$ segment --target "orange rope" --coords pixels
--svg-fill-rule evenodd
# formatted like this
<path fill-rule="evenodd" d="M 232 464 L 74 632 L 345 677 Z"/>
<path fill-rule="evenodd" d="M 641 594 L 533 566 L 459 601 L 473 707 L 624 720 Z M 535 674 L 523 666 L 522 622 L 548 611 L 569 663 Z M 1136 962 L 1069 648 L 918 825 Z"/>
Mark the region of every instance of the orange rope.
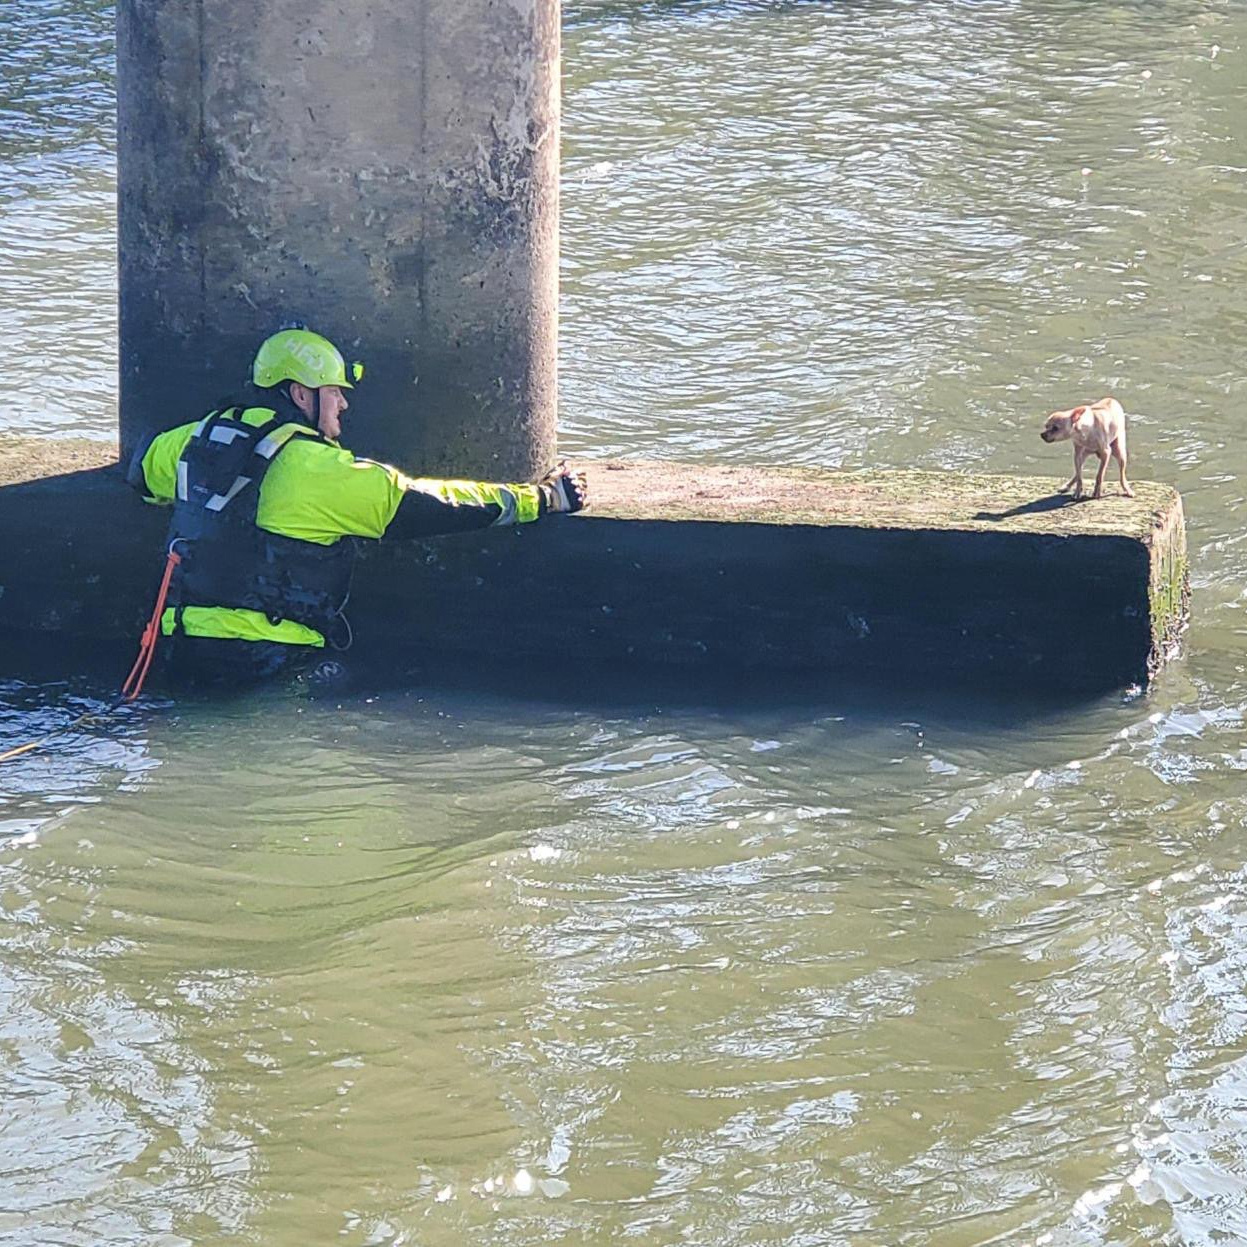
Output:
<path fill-rule="evenodd" d="M 58 738 L 72 731 L 80 725 L 105 716 L 120 705 L 120 700 L 103 712 L 92 711 L 85 713 L 63 727 L 56 729 L 43 737 L 0 754 L 0 763 L 23 755 L 45 745 L 50 741 Z"/>
<path fill-rule="evenodd" d="M 38 748 L 49 738 L 45 737 L 16 748 L 10 750 L 0 755 L 0 763 L 19 756 Z"/>
<path fill-rule="evenodd" d="M 182 558 L 171 546 L 151 617 L 146 625 L 142 634 L 139 653 L 121 691 L 123 700 L 132 702 L 139 696 L 152 662 L 161 632 L 161 623 L 173 575 Z"/>
<path fill-rule="evenodd" d="M 152 615 L 142 633 L 139 654 L 122 688 L 120 697 L 103 712 L 86 712 L 64 727 L 55 730 L 42 738 L 0 753 L 0 763 L 22 756 L 73 730 L 84 723 L 110 714 L 125 702 L 132 702 L 138 697 L 151 666 L 160 632 L 161 622 L 174 573 L 182 559 L 171 546 Z"/>

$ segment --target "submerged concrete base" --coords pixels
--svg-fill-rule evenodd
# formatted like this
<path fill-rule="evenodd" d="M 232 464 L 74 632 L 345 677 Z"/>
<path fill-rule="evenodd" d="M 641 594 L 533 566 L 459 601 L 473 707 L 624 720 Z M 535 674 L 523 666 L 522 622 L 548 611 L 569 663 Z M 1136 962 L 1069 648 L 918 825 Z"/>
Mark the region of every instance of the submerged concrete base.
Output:
<path fill-rule="evenodd" d="M 360 564 L 350 613 L 361 655 L 444 653 L 582 665 L 679 664 L 718 669 L 806 670 L 925 684 L 994 684 L 1092 692 L 1145 683 L 1174 651 L 1188 615 L 1189 585 L 1181 499 L 1166 486 L 1136 482 L 1136 497 L 1075 502 L 1055 494 L 1056 480 L 943 473 L 732 468 L 650 463 L 589 464 L 593 508 L 584 515 L 433 541 L 368 544 Z M 0 632 L 136 638 L 159 576 L 165 515 L 134 500 L 109 460 L 114 448 L 94 443 L 0 441 Z"/>

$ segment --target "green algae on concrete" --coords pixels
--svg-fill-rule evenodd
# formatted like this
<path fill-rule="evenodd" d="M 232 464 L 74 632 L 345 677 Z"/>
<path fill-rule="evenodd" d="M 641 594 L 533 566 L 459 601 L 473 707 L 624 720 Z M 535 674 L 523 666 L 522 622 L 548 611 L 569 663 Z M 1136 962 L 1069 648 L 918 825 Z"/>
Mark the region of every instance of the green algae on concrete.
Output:
<path fill-rule="evenodd" d="M 1153 677 L 1163 665 L 1177 654 L 1190 615 L 1190 579 L 1184 517 L 1180 499 L 1175 495 L 1176 502 L 1168 509 L 1150 537 L 1149 611 L 1152 643 L 1148 672 L 1149 678 Z"/>
<path fill-rule="evenodd" d="M 1145 539 L 1177 500 L 1176 490 L 1152 482 L 1135 483 L 1135 498 L 1121 497 L 1113 484 L 1101 499 L 1074 500 L 1057 492 L 1062 480 L 1020 476 L 975 474 L 947 471 L 877 470 L 835 471 L 825 469 L 706 466 L 656 462 L 608 461 L 592 465 L 593 513 L 620 519 L 652 519 L 881 528 L 1124 536 Z"/>
<path fill-rule="evenodd" d="M 593 508 L 582 515 L 422 542 L 364 543 L 352 608 L 358 648 L 365 657 L 440 653 L 606 667 L 679 665 L 729 673 L 745 669 L 805 670 L 907 683 L 1000 684 L 1092 693 L 1147 681 L 1176 650 L 1190 605 L 1182 500 L 1167 486 L 1136 482 L 1136 496 L 1074 502 L 1055 493 L 1059 480 L 950 473 L 754 468 L 629 462 L 588 464 Z M 105 638 L 135 638 L 158 579 L 167 511 L 141 504 L 125 486 L 107 443 L 0 439 L 0 632 L 48 632 Z M 506 629 L 497 627 L 498 602 L 542 601 L 555 581 L 564 585 L 559 610 L 508 611 Z"/>

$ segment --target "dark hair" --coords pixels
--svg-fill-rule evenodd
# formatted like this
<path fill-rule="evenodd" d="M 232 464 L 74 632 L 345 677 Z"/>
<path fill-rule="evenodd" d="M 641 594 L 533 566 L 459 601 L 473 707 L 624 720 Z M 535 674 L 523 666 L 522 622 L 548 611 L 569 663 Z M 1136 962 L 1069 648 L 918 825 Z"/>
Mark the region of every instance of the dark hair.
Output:
<path fill-rule="evenodd" d="M 289 382 L 281 382 L 274 386 L 261 387 L 248 380 L 243 386 L 241 392 L 230 395 L 214 405 L 213 410 L 222 411 L 232 408 L 266 407 L 290 422 L 311 424 L 309 417 L 294 403 L 289 392 Z"/>
<path fill-rule="evenodd" d="M 251 400 L 247 405 L 269 407 L 280 415 L 299 422 L 308 423 L 308 418 L 294 402 L 290 394 L 290 381 L 283 381 L 274 386 L 262 387 L 249 382 L 247 388 Z"/>

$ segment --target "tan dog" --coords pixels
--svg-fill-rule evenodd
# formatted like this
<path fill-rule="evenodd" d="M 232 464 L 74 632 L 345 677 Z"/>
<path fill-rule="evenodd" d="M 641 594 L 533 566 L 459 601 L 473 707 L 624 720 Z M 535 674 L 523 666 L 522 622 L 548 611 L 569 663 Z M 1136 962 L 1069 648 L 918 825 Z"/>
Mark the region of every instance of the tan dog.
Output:
<path fill-rule="evenodd" d="M 1103 496 L 1103 483 L 1110 455 L 1118 461 L 1121 489 L 1124 496 L 1133 497 L 1133 492 L 1127 480 L 1126 416 L 1119 402 L 1110 396 L 1096 402 L 1049 415 L 1040 436 L 1047 443 L 1072 439 L 1074 444 L 1074 476 L 1058 491 L 1064 493 L 1073 488 L 1075 499 L 1086 496 L 1081 469 L 1088 455 L 1093 454 L 1100 460 L 1093 495 L 1097 500 Z"/>

